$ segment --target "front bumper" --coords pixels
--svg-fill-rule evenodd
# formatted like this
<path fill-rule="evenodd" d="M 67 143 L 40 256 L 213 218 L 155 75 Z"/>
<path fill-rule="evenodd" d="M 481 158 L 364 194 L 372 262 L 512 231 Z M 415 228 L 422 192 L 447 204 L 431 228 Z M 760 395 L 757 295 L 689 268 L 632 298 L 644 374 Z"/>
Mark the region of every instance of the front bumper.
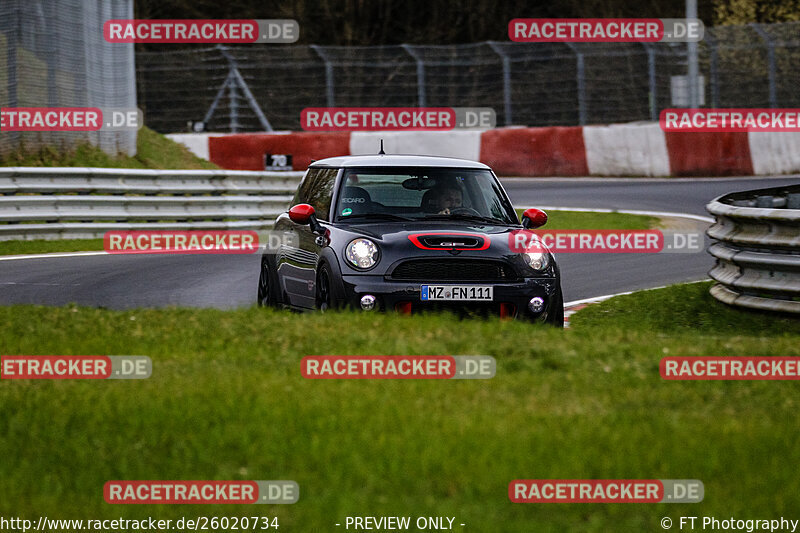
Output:
<path fill-rule="evenodd" d="M 491 314 L 540 321 L 545 321 L 553 312 L 553 306 L 558 290 L 558 280 L 554 278 L 526 278 L 520 281 L 506 283 L 490 282 L 436 281 L 425 282 L 387 281 L 382 275 L 342 275 L 346 304 L 359 310 L 361 297 L 365 295 L 373 295 L 376 299 L 375 309 L 385 311 L 417 312 L 446 310 L 460 313 L 465 312 L 470 313 Z M 447 285 L 493 285 L 493 298 L 492 302 L 474 301 L 421 301 L 421 288 L 422 284 Z M 532 313 L 528 307 L 528 302 L 535 297 L 540 297 L 546 302 L 541 313 Z"/>

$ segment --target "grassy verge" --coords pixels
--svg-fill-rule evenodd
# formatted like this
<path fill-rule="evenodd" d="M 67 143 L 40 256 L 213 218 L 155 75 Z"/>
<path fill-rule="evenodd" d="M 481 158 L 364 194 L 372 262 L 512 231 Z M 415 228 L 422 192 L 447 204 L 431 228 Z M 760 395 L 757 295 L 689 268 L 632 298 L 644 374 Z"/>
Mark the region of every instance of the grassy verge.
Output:
<path fill-rule="evenodd" d="M 197 157 L 184 146 L 148 128 L 144 127 L 139 130 L 137 138 L 137 154 L 132 157 L 126 155 L 110 156 L 100 149 L 87 143 L 80 145 L 73 150 L 65 151 L 49 146 L 38 150 L 30 151 L 24 149 L 5 155 L 0 155 L 0 166 L 69 167 L 139 168 L 144 169 L 214 169 L 218 167 L 212 163 Z"/>
<path fill-rule="evenodd" d="M 548 219 L 547 224 L 541 229 L 554 230 L 591 230 L 608 229 L 631 230 L 644 230 L 658 227 L 660 218 L 651 216 L 626 214 L 617 212 L 609 213 L 602 213 L 575 211 L 561 211 L 552 210 L 547 211 Z M 521 219 L 522 209 L 518 213 Z"/>
<path fill-rule="evenodd" d="M 595 213 L 554 211 L 548 214 L 549 218 L 546 229 L 648 229 L 657 225 L 658 219 L 654 217 L 613 213 Z M 45 240 L 27 241 L 0 241 L 0 255 L 30 254 L 56 252 L 85 251 L 103 250 L 102 238 L 92 240 L 65 240 L 49 241 Z"/>
<path fill-rule="evenodd" d="M 0 381 L 0 491 L 1 515 L 86 518 L 277 515 L 285 531 L 335 531 L 347 515 L 451 516 L 471 531 L 657 531 L 662 516 L 734 516 L 743 518 L 789 516 L 800 507 L 800 480 L 789 466 L 799 461 L 796 382 L 664 382 L 658 375 L 658 362 L 664 355 L 800 355 L 800 324 L 790 319 L 732 310 L 709 298 L 706 284 L 691 284 L 616 298 L 575 314 L 572 329 L 564 331 L 517 322 L 456 319 L 447 315 L 407 317 L 358 313 L 297 314 L 257 309 L 230 311 L 173 309 L 115 312 L 90 308 L 0 307 L 0 354 L 148 354 L 154 361 L 153 377 L 140 381 Z M 102 484 L 111 479 L 295 479 L 301 487 L 300 502 L 290 506 L 109 506 L 102 501 Z M 311 381 L 300 377 L 300 359 L 309 354 L 490 354 L 499 361 L 496 378 L 484 381 Z M 507 483 L 516 478 L 698 478 L 706 484 L 702 504 L 510 504 Z"/>
<path fill-rule="evenodd" d="M 98 251 L 103 250 L 103 239 L 76 239 L 74 240 L 43 240 L 21 241 L 0 241 L 0 256 L 7 255 L 19 255 L 61 252 L 90 251 Z"/>

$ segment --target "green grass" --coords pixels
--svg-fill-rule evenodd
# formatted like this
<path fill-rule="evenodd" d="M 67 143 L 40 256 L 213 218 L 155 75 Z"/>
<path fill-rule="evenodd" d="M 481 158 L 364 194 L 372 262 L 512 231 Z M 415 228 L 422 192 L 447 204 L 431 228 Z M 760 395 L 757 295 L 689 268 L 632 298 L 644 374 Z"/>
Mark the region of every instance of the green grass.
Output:
<path fill-rule="evenodd" d="M 736 308 L 719 304 L 707 293 L 713 282 L 700 282 L 635 293 L 616 297 L 596 305 L 589 306 L 572 316 L 571 325 L 601 327 L 610 322 L 617 326 L 634 330 L 650 330 L 675 334 L 691 333 L 717 336 L 723 334 L 733 337 L 742 335 L 770 337 L 789 332 L 800 334 L 800 320 L 795 316 L 753 311 L 744 312 Z M 652 309 L 655 294 L 660 310 Z"/>
<path fill-rule="evenodd" d="M 22 149 L 5 155 L 0 154 L 0 166 L 67 167 L 137 168 L 142 169 L 214 169 L 219 168 L 212 163 L 197 157 L 184 146 L 148 128 L 144 127 L 139 130 L 137 138 L 137 154 L 132 157 L 126 155 L 110 156 L 98 148 L 87 143 L 81 144 L 74 149 L 66 151 L 50 146 L 35 150 Z"/>
<path fill-rule="evenodd" d="M 547 224 L 541 229 L 552 230 L 593 230 L 608 229 L 631 230 L 644 230 L 658 227 L 659 218 L 650 216 L 619 213 L 600 213 L 592 212 L 547 210 L 548 219 Z M 517 212 L 520 217 L 523 210 L 518 208 Z"/>
<path fill-rule="evenodd" d="M 20 306 L 0 308 L 0 354 L 148 354 L 155 364 L 152 378 L 139 381 L 0 381 L 0 515 L 59 518 L 176 517 L 277 515 L 286 531 L 335 531 L 347 515 L 453 516 L 471 532 L 659 531 L 662 516 L 789 517 L 800 507 L 800 480 L 791 465 L 800 461 L 797 382 L 667 382 L 659 379 L 658 361 L 666 355 L 800 355 L 800 322 L 729 309 L 708 296 L 706 284 L 693 284 L 620 297 L 576 313 L 569 331 L 499 320 L 460 321 L 448 315 L 406 317 L 357 313 L 300 314 L 252 309 L 229 311 L 173 309 L 118 312 L 97 309 Z M 300 501 L 292 506 L 109 506 L 102 501 L 102 484 L 111 479 L 295 479 L 300 485 Z M 311 381 L 300 377 L 300 359 L 310 354 L 489 354 L 498 359 L 497 377 L 484 381 Z M 507 483 L 516 478 L 698 478 L 706 485 L 702 504 L 510 504 Z"/>
<path fill-rule="evenodd" d="M 570 211 L 550 211 L 546 229 L 625 229 L 630 230 L 655 228 L 659 218 L 646 216 L 615 213 L 590 213 Z M 0 241 L 0 255 L 30 254 L 56 252 L 85 251 L 103 250 L 103 244 L 101 238 L 92 240 L 61 240 L 49 241 L 45 240 L 25 241 Z"/>
<path fill-rule="evenodd" d="M 60 252 L 91 251 L 98 251 L 103 250 L 103 239 L 76 239 L 72 240 L 42 240 L 20 241 L 0 241 L 0 256 L 5 255 L 34 254 Z"/>

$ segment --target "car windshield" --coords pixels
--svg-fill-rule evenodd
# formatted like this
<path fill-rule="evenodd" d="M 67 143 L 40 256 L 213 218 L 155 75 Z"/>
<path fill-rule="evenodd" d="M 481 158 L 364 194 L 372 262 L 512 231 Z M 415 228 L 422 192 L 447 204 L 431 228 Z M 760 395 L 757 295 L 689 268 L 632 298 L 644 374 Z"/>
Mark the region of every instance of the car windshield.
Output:
<path fill-rule="evenodd" d="M 417 220 L 472 220 L 485 223 L 519 224 L 515 212 L 503 193 L 497 181 L 489 170 L 474 169 L 422 168 L 381 168 L 377 169 L 357 168 L 347 169 L 343 177 L 335 211 L 336 221 Z"/>

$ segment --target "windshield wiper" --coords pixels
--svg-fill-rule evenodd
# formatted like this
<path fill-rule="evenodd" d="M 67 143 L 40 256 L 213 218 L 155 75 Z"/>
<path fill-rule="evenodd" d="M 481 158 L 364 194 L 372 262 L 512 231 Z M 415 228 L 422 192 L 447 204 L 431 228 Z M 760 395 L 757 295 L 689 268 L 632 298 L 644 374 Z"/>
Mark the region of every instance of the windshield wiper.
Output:
<path fill-rule="evenodd" d="M 478 215 L 464 214 L 437 214 L 428 216 L 423 219 L 450 220 L 472 220 L 494 224 L 498 224 L 508 225 L 509 222 L 498 219 Z"/>
<path fill-rule="evenodd" d="M 354 214 L 346 216 L 340 216 L 338 221 L 343 222 L 354 219 L 381 219 L 386 220 L 409 221 L 414 219 L 393 214 L 385 213 L 361 213 L 359 214 Z"/>

